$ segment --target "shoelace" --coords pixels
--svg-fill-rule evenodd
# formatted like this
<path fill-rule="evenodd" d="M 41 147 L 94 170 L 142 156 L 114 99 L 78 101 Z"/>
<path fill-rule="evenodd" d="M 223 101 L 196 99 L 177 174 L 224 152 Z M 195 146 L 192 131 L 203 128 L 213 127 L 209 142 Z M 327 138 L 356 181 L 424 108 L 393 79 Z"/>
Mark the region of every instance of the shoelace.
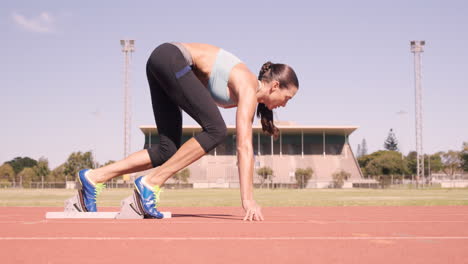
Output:
<path fill-rule="evenodd" d="M 101 193 L 104 188 L 106 188 L 106 185 L 102 183 L 97 183 L 95 186 L 95 198 L 94 196 L 95 200 L 94 198 L 95 201 L 94 202 L 96 203 L 98 195 Z"/>
<path fill-rule="evenodd" d="M 160 195 L 163 190 L 163 189 L 156 185 L 156 186 L 153 187 L 152 190 L 154 194 L 155 201 L 154 208 L 156 209 L 158 202 L 159 204 L 160 199 Z"/>

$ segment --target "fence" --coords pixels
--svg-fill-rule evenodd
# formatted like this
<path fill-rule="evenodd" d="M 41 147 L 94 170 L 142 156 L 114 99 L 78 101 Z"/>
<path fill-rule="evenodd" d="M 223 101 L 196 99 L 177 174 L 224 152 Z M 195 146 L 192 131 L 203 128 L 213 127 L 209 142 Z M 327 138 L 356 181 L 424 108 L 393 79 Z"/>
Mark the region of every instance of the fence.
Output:
<path fill-rule="evenodd" d="M 74 189 L 78 186 L 73 180 L 68 182 L 30 182 L 21 184 L 19 183 L 4 182 L 0 182 L 0 189 L 22 189 L 20 188 L 29 189 L 66 189 L 64 188 Z M 134 188 L 134 183 L 132 182 L 114 181 L 110 181 L 105 184 L 107 188 Z M 182 189 L 193 188 L 193 183 L 168 183 L 164 185 L 164 188 L 169 189 Z"/>
<path fill-rule="evenodd" d="M 65 188 L 67 183 L 63 182 L 32 182 L 24 183 L 24 184 L 13 182 L 15 183 L 7 182 L 0 182 L 0 188 L 4 188 L 2 189 L 9 188 L 21 188 L 42 189 L 46 189 L 61 188 Z"/>
<path fill-rule="evenodd" d="M 459 188 L 468 188 L 468 179 L 467 175 L 462 175 L 452 179 L 448 179 L 440 177 L 436 178 L 426 178 L 424 182 L 419 182 L 413 179 L 397 179 L 391 178 L 389 184 L 386 188 Z M 32 182 L 22 183 L 0 182 L 0 189 L 13 189 L 17 188 L 34 189 L 62 189 L 67 188 L 76 189 L 74 180 L 68 182 Z M 211 188 L 240 188 L 239 182 L 213 183 L 171 183 L 164 184 L 164 188 L 169 189 Z M 359 180 L 345 181 L 343 188 L 366 188 L 375 189 L 382 188 L 379 182 L 373 179 L 361 179 Z M 254 188 L 259 189 L 298 189 L 300 184 L 293 183 L 264 182 L 266 183 L 254 183 Z M 307 188 L 319 189 L 326 188 L 333 188 L 333 181 L 322 181 L 310 180 L 307 185 Z M 133 182 L 125 182 L 122 180 L 108 181 L 105 186 L 110 189 L 115 188 L 134 188 Z"/>
<path fill-rule="evenodd" d="M 295 189 L 299 188 L 299 184 L 295 183 L 264 183 L 262 184 L 258 183 L 254 183 L 254 188 L 263 189 Z"/>

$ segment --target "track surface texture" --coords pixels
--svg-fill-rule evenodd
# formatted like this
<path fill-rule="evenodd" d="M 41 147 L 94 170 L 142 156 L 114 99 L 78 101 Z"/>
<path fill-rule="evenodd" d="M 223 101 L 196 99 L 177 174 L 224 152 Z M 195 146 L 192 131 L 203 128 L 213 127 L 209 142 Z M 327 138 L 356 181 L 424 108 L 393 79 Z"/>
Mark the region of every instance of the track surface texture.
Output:
<path fill-rule="evenodd" d="M 263 207 L 265 222 L 244 222 L 242 209 L 235 207 L 192 207 L 162 208 L 163 211 L 171 211 L 174 218 L 158 220 L 69 219 L 57 220 L 45 220 L 45 212 L 60 211 L 59 207 L 0 207 L 0 263 L 196 263 L 343 263 L 409 263 L 413 264 L 448 263 L 468 263 L 468 206 L 390 207 L 370 207 Z M 105 207 L 101 211 L 115 211 L 119 208 Z"/>

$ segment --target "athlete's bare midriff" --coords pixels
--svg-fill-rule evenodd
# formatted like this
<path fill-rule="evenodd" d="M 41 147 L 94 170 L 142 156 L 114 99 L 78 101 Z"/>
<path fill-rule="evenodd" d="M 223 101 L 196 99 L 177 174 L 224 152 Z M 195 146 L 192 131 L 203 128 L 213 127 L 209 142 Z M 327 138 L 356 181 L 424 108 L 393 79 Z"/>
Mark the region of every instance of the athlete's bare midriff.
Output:
<path fill-rule="evenodd" d="M 207 86 L 210 74 L 216 59 L 217 54 L 220 48 L 212 45 L 200 43 L 180 43 L 187 48 L 190 53 L 192 57 L 193 65 L 194 67 L 192 68 L 195 74 L 205 86 Z"/>

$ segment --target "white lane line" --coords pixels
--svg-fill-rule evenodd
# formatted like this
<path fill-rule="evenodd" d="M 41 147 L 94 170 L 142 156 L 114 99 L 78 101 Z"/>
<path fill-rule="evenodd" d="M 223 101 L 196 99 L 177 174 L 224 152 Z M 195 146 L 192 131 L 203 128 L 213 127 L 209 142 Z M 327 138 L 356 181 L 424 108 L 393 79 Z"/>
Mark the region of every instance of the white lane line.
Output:
<path fill-rule="evenodd" d="M 111 220 L 113 221 L 97 219 L 94 221 L 81 221 L 73 219 L 68 219 L 69 221 L 66 219 L 46 219 L 48 220 L 30 221 L 0 221 L 0 224 L 35 224 L 48 223 L 71 224 L 105 223 L 122 224 L 154 224 L 155 221 L 159 224 L 232 224 L 250 223 L 273 224 L 322 224 L 320 225 L 329 224 L 379 224 L 408 223 L 468 223 L 468 221 L 455 220 L 451 221 L 430 221 L 432 220 L 420 221 L 415 220 L 409 221 L 397 221 L 399 220 L 391 221 L 322 221 L 318 220 L 298 221 L 267 221 L 257 222 L 253 221 L 251 222 L 238 220 L 222 221 L 165 221 L 145 219 L 125 220 Z"/>
<path fill-rule="evenodd" d="M 110 241 L 115 240 L 163 240 L 186 241 L 211 241 L 234 240 L 249 240 L 253 241 L 274 240 L 468 240 L 468 237 L 458 236 L 432 236 L 410 237 L 391 236 L 383 237 L 340 237 L 327 236 L 323 237 L 0 237 L 0 241 L 25 240 L 106 240 Z"/>
<path fill-rule="evenodd" d="M 176 221 L 159 222 L 166 224 L 221 224 L 250 223 L 273 224 L 359 224 L 384 223 L 382 224 L 391 223 L 454 223 L 468 223 L 468 220 L 464 221 L 460 220 L 451 220 L 443 221 L 445 220 L 437 221 L 438 220 L 432 221 L 428 220 L 422 221 L 413 220 L 409 221 L 404 221 L 393 220 L 385 221 L 387 220 L 379 221 L 323 221 L 317 220 L 295 221 L 267 221 L 269 220 L 259 222 L 255 221 L 250 222 L 248 221 L 243 221 L 239 220 L 222 221 Z M 76 221 L 70 222 L 52 221 L 55 223 L 104 223 L 104 221 Z M 135 221 L 127 221 L 118 220 L 114 221 L 106 221 L 106 223 L 135 223 Z M 142 223 L 155 224 L 151 221 L 159 221 L 157 220 L 141 220 L 140 218 L 139 224 Z M 52 222 L 51 220 L 46 222 Z"/>

